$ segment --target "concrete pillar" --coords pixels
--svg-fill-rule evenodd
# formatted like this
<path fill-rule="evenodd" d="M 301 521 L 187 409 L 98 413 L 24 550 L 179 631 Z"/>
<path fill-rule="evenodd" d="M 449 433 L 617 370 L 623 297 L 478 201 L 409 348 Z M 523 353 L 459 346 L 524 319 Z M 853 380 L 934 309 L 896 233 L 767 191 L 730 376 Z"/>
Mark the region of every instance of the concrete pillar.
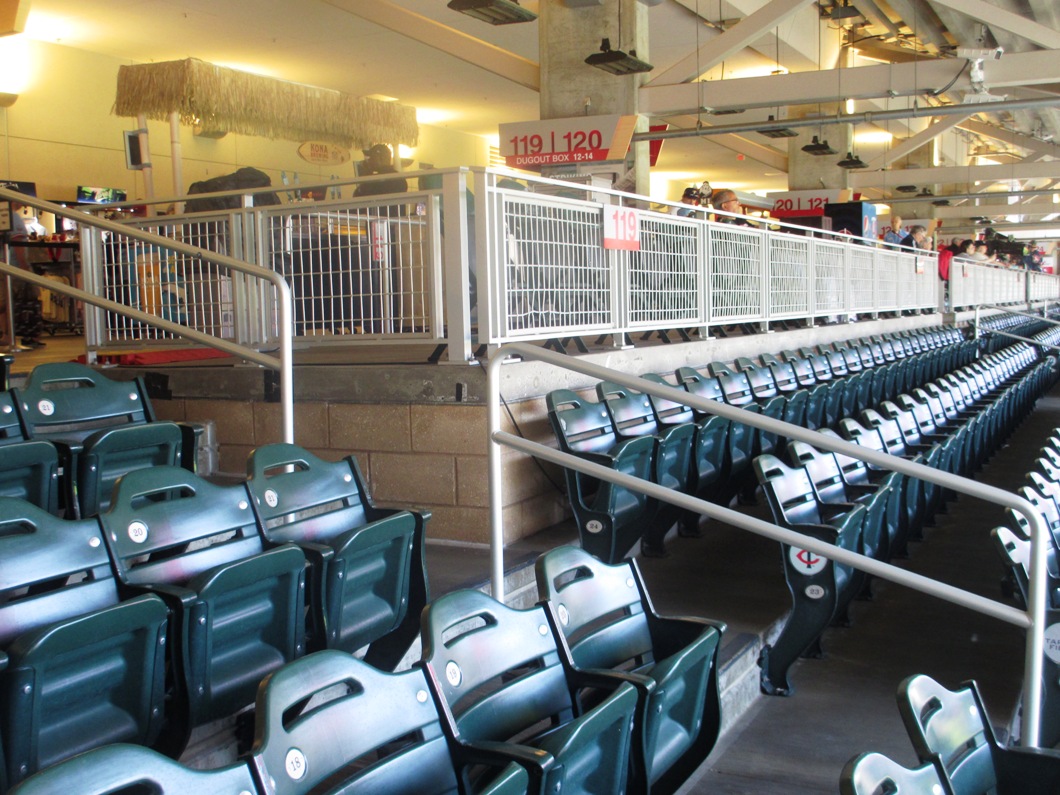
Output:
<path fill-rule="evenodd" d="M 609 38 L 611 49 L 629 53 L 633 50 L 638 58 L 649 62 L 647 7 L 639 0 L 603 0 L 598 4 L 569 6 L 565 0 L 540 0 L 538 26 L 541 73 L 540 114 L 541 119 L 567 118 L 582 115 L 638 114 L 638 88 L 648 79 L 646 75 L 615 76 L 585 64 L 585 57 L 600 50 L 602 38 Z M 607 170 L 620 174 L 631 168 L 635 179 L 629 189 L 648 194 L 648 143 L 634 144 L 625 167 L 608 166 Z M 600 173 L 600 166 L 577 166 L 578 173 Z M 637 131 L 647 131 L 647 120 L 638 119 Z M 554 170 L 569 173 L 570 166 Z"/>
<path fill-rule="evenodd" d="M 789 167 L 788 190 L 847 189 L 850 170 L 842 168 L 837 165 L 853 149 L 852 136 L 852 124 L 825 124 L 820 127 L 811 127 L 795 128 L 799 135 L 788 139 L 789 143 Z M 826 141 L 837 154 L 820 156 L 810 154 L 802 151 L 802 147 L 812 142 L 813 136 L 817 136 L 820 142 Z"/>

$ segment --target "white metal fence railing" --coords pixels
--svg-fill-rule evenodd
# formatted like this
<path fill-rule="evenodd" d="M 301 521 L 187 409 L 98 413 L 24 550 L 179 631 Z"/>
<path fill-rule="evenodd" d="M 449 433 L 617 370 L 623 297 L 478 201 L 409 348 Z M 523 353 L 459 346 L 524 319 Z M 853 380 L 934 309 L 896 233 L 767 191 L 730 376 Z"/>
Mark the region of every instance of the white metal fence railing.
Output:
<path fill-rule="evenodd" d="M 402 201 L 387 204 L 335 202 L 302 206 L 266 209 L 257 215 L 259 260 L 285 277 L 293 292 L 296 337 L 315 339 L 391 335 L 428 335 L 440 325 L 431 296 L 439 291 L 441 280 L 437 271 L 438 219 L 436 193 L 405 196 Z M 277 333 L 274 323 L 263 330 L 270 339 Z"/>
<path fill-rule="evenodd" d="M 112 335 L 145 348 L 152 342 L 181 340 L 207 346 L 278 372 L 279 401 L 281 405 L 281 438 L 290 443 L 294 438 L 292 330 L 290 294 L 285 280 L 273 271 L 228 255 L 219 241 L 223 224 L 215 226 L 201 220 L 171 219 L 143 224 L 144 230 L 107 219 L 87 216 L 82 212 L 0 188 L 0 200 L 13 201 L 79 224 L 84 290 L 73 284 L 52 282 L 44 276 L 11 265 L 8 247 L 5 243 L 0 271 L 6 279 L 8 295 L 15 280 L 27 281 L 84 304 L 86 343 L 90 352 L 101 347 L 100 335 Z M 218 296 L 217 286 L 225 281 L 260 285 L 258 290 L 272 292 L 279 331 L 274 352 L 262 352 L 255 347 L 230 339 L 218 317 L 229 303 Z"/>
<path fill-rule="evenodd" d="M 938 310 L 939 292 L 935 255 L 885 249 L 870 241 L 838 234 L 826 239 L 807 235 L 805 228 L 768 221 L 739 225 L 640 209 L 635 197 L 594 187 L 523 178 L 525 185 L 497 172 L 476 173 L 476 193 L 486 194 L 488 212 L 478 219 L 480 233 L 487 235 L 494 304 L 487 324 L 479 324 L 479 340 L 490 344 L 602 332 L 617 334 L 648 328 L 697 327 L 871 313 Z M 625 210 L 624 220 L 634 228 L 610 248 L 605 221 L 617 206 Z M 620 244 L 632 242 L 634 250 Z"/>
<path fill-rule="evenodd" d="M 717 326 L 908 312 L 933 312 L 944 308 L 934 253 L 900 251 L 847 235 L 810 236 L 807 229 L 769 220 L 740 225 L 650 210 L 644 197 L 601 188 L 482 169 L 455 168 L 406 174 L 413 191 L 385 196 L 353 196 L 352 180 L 325 182 L 326 200 L 306 201 L 299 195 L 279 195 L 269 188 L 225 195 L 231 209 L 134 219 L 126 224 L 188 246 L 253 263 L 284 277 L 292 294 L 295 348 L 414 341 L 447 346 L 449 360 L 468 361 L 476 345 L 557 338 Z M 85 288 L 94 294 L 209 335 L 262 350 L 276 345 L 277 295 L 272 288 L 189 252 L 115 233 L 81 237 Z M 954 309 L 988 303 L 1013 304 L 1060 299 L 1059 277 L 955 261 L 950 282 L 950 304 Z M 89 351 L 185 344 L 176 334 L 113 312 L 86 314 Z M 604 221 L 622 213 L 624 240 L 617 246 Z M 253 196 L 264 192 L 267 206 L 253 206 Z"/>
<path fill-rule="evenodd" d="M 100 239 L 99 261 L 103 268 L 97 279 L 86 279 L 86 284 L 98 283 L 105 298 L 224 339 L 235 339 L 234 320 L 236 313 L 232 273 L 200 256 L 143 241 L 132 235 L 112 233 Z M 240 232 L 242 218 L 236 215 L 211 215 L 192 218 L 165 218 L 136 221 L 128 225 L 136 229 L 219 254 L 243 259 Z M 177 336 L 117 312 L 105 312 L 101 326 L 93 329 L 104 345 L 139 344 L 162 340 L 173 341 Z"/>
<path fill-rule="evenodd" d="M 951 267 L 949 284 L 950 304 L 953 309 L 969 308 L 986 304 L 1014 304 L 1060 300 L 1060 279 L 1056 275 L 1029 271 L 1018 268 L 1008 268 L 962 259 L 954 259 Z"/>

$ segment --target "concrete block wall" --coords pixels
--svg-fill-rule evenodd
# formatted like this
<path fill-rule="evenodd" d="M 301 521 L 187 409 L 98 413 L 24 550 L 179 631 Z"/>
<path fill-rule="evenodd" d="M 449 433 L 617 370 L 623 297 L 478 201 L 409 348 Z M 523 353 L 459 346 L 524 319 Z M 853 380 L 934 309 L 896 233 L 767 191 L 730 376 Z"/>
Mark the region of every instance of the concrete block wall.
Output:
<path fill-rule="evenodd" d="M 327 461 L 354 454 L 367 480 L 373 500 L 382 505 L 430 509 L 433 515 L 429 528 L 431 538 L 478 543 L 489 543 L 489 503 L 487 469 L 487 411 L 483 404 L 366 404 L 308 400 L 295 402 L 295 438 L 297 443 Z M 218 474 L 244 476 L 247 456 L 255 447 L 280 441 L 280 405 L 258 401 L 185 398 L 153 401 L 160 419 L 195 422 L 214 421 L 219 449 Z M 516 541 L 563 520 L 569 514 L 560 471 L 509 449 L 503 453 L 505 543 Z M 543 399 L 538 398 L 510 404 L 511 418 L 505 417 L 503 430 L 549 444 L 553 436 L 547 421 Z"/>
<path fill-rule="evenodd" d="M 485 544 L 489 542 L 486 381 L 480 367 L 425 365 L 353 366 L 339 362 L 325 367 L 295 367 L 295 436 L 297 443 L 329 461 L 353 453 L 367 478 L 373 498 L 380 504 L 431 509 L 433 516 L 429 531 L 431 538 Z M 242 477 L 247 455 L 255 447 L 280 440 L 280 405 L 267 401 L 261 370 L 251 367 L 176 367 L 168 369 L 150 368 L 166 382 L 163 393 L 152 398 L 160 418 L 215 423 L 220 473 Z M 603 349 L 586 357 L 592 362 L 634 373 L 672 373 L 680 366 L 703 367 L 706 363 L 855 337 L 938 325 L 940 321 L 959 322 L 961 318 L 928 315 L 871 321 L 664 345 L 645 345 L 629 350 Z M 563 521 L 570 514 L 560 470 L 507 449 L 503 452 L 504 531 L 507 544 Z M 507 400 L 504 431 L 555 446 L 542 397 L 557 387 L 593 393 L 594 379 L 529 360 L 512 367 L 502 367 L 502 392 Z M 145 373 L 134 368 L 123 369 L 123 378 Z"/>

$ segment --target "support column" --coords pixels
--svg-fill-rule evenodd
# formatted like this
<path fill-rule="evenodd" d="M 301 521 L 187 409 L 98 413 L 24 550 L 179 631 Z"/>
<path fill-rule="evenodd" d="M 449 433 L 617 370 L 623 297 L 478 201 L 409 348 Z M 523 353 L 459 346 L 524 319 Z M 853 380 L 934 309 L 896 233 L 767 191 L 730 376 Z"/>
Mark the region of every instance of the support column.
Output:
<path fill-rule="evenodd" d="M 849 185 L 849 171 L 836 165 L 852 150 L 852 124 L 824 124 L 820 127 L 809 127 L 795 128 L 799 135 L 788 139 L 789 143 L 788 159 L 789 167 L 788 186 L 790 190 L 846 189 Z M 812 142 L 813 136 L 817 136 L 819 142 L 827 142 L 837 154 L 817 156 L 803 151 L 802 147 Z"/>
<path fill-rule="evenodd" d="M 539 31 L 541 76 L 540 115 L 542 119 L 566 118 L 583 115 L 638 115 L 638 90 L 649 76 L 644 74 L 618 76 L 607 73 L 583 63 L 586 57 L 600 50 L 602 39 L 609 38 L 611 49 L 623 51 L 649 63 L 647 7 L 639 0 L 604 0 L 598 5 L 570 6 L 563 0 L 539 0 Z M 608 174 L 623 179 L 622 188 L 645 194 L 649 192 L 648 175 L 649 150 L 647 142 L 633 145 L 625 163 L 575 165 L 575 173 Z M 571 173 L 571 167 L 564 166 L 542 172 L 547 176 Z M 641 117 L 637 125 L 638 132 L 647 130 L 647 120 Z"/>

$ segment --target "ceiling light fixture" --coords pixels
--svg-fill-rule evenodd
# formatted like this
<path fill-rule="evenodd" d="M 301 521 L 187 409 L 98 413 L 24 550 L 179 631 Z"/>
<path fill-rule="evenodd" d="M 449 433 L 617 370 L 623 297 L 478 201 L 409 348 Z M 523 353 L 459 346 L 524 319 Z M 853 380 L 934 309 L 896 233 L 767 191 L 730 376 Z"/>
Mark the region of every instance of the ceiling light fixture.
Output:
<path fill-rule="evenodd" d="M 528 22 L 538 19 L 536 14 L 520 6 L 516 0 L 450 0 L 448 8 L 487 23 L 494 25 Z"/>
<path fill-rule="evenodd" d="M 895 188 L 895 192 L 904 193 L 917 193 L 917 186 L 913 185 L 900 185 Z"/>
<path fill-rule="evenodd" d="M 612 50 L 609 39 L 602 39 L 600 52 L 592 54 L 585 59 L 585 63 L 589 65 L 615 75 L 625 75 L 650 72 L 654 68 L 653 65 L 637 58 L 636 51 L 631 49 L 628 55 L 620 50 Z"/>
<path fill-rule="evenodd" d="M 774 127 L 770 127 L 757 130 L 758 133 L 769 138 L 784 138 L 797 137 L 798 133 L 787 126 L 779 126 Z M 775 119 L 773 115 L 768 115 L 768 121 L 774 121 Z"/>
<path fill-rule="evenodd" d="M 863 169 L 868 167 L 866 163 L 862 161 L 859 157 L 848 151 L 848 155 L 837 163 L 838 166 L 847 169 Z"/>
<path fill-rule="evenodd" d="M 830 147 L 827 141 L 820 141 L 818 136 L 814 135 L 811 142 L 801 147 L 802 151 L 815 156 L 824 156 L 837 154 L 838 152 Z"/>

